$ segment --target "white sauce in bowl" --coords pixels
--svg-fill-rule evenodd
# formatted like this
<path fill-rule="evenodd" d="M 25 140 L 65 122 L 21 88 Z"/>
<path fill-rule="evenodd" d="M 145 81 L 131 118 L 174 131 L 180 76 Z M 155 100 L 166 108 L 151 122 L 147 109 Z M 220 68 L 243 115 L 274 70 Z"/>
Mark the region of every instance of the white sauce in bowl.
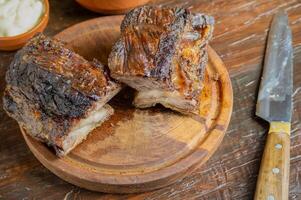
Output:
<path fill-rule="evenodd" d="M 42 15 L 44 11 L 43 0 L 0 0 L 0 37 L 15 36 L 26 32 L 31 29 L 38 24 Z"/>

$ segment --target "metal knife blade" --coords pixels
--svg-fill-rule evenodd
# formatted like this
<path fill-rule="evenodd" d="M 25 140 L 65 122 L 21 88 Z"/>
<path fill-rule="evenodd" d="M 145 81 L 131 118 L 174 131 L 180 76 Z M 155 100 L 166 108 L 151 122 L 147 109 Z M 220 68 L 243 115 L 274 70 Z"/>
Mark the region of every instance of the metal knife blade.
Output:
<path fill-rule="evenodd" d="M 293 74 L 293 57 L 292 34 L 288 24 L 288 19 L 287 14 L 283 11 L 279 11 L 273 19 L 269 33 L 267 46 L 265 55 L 264 66 L 257 102 L 256 111 L 256 115 L 270 122 L 273 121 L 282 121 L 287 122 L 291 121 L 292 109 Z"/>

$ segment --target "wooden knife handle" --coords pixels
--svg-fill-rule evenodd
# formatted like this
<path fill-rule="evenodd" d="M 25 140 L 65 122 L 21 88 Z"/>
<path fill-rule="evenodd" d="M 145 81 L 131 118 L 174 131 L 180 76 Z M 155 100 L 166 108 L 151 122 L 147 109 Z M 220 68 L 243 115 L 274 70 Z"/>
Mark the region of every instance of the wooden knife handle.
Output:
<path fill-rule="evenodd" d="M 288 198 L 289 175 L 290 155 L 290 123 L 286 122 L 271 122 L 269 132 L 266 143 L 261 163 L 259 175 L 257 181 L 255 196 L 254 200 L 287 200 Z"/>

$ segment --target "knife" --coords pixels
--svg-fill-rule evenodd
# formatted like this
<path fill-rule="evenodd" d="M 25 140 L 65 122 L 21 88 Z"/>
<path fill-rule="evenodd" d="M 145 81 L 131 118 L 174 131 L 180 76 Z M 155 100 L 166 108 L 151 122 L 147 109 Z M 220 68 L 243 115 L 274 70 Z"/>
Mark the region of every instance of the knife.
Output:
<path fill-rule="evenodd" d="M 256 107 L 256 115 L 269 122 L 270 126 L 258 176 L 255 195 L 255 200 L 284 200 L 288 199 L 289 172 L 290 156 L 290 133 L 292 109 L 293 74 L 293 58 L 292 35 L 289 27 L 287 14 L 283 11 L 279 11 L 273 18 L 269 34 L 264 63 L 264 67 Z"/>

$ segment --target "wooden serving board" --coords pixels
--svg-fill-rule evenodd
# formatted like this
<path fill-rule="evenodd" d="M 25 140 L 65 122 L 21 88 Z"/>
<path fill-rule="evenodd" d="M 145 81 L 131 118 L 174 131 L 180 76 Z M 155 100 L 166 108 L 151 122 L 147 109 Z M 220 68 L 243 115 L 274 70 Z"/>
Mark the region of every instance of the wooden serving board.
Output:
<path fill-rule="evenodd" d="M 121 193 L 130 193 L 147 191 L 163 187 L 181 179 L 208 160 L 220 144 L 225 134 L 231 116 L 233 100 L 231 83 L 225 66 L 213 49 L 209 46 L 209 60 L 205 75 L 205 85 L 201 96 L 200 117 L 198 121 L 164 108 L 160 105 L 149 109 L 137 109 L 132 106 L 133 90 L 127 87 L 109 102 L 115 110 L 114 115 L 106 122 L 91 133 L 84 142 L 79 145 L 64 158 L 58 158 L 50 148 L 30 137 L 21 129 L 29 148 L 41 163 L 56 175 L 71 183 L 87 189 L 104 192 Z M 68 46 L 83 56 L 88 59 L 96 58 L 106 64 L 108 55 L 113 44 L 119 36 L 119 27 L 123 16 L 111 16 L 89 20 L 73 26 L 59 33 L 56 37 L 67 42 Z"/>

